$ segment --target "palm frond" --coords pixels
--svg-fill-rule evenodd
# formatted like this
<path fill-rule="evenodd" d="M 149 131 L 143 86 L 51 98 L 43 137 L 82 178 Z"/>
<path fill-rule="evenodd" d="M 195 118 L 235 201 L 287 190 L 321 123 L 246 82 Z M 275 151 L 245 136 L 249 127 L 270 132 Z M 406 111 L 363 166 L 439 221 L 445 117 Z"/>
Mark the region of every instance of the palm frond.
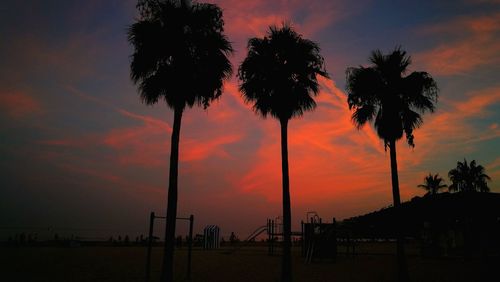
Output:
<path fill-rule="evenodd" d="M 433 78 L 429 74 L 425 72 L 413 72 L 408 76 L 403 79 L 404 82 L 402 91 L 404 91 L 408 100 L 408 104 L 413 108 L 419 112 L 424 113 L 427 111 L 433 112 L 435 109 L 435 103 L 437 103 L 438 95 L 438 90 L 437 85 Z"/>
<path fill-rule="evenodd" d="M 372 105 L 367 104 L 356 108 L 353 114 L 352 115 L 352 120 L 355 125 L 359 129 L 367 123 L 373 120 L 376 112 L 376 107 Z"/>
<path fill-rule="evenodd" d="M 413 131 L 422 125 L 423 121 L 421 114 L 427 111 L 433 112 L 437 101 L 438 90 L 435 82 L 427 72 L 415 72 L 405 77 L 406 70 L 411 63 L 411 58 L 402 48 L 398 47 L 386 56 L 379 50 L 374 50 L 370 57 L 371 66 L 367 67 L 348 68 L 346 72 L 346 87 L 349 108 L 354 111 L 352 118 L 355 125 L 359 128 L 364 124 L 373 120 L 375 129 L 380 138 L 387 144 L 389 140 L 399 140 L 405 133 L 409 146 L 415 146 Z M 373 112 L 374 116 L 366 115 Z"/>
<path fill-rule="evenodd" d="M 222 10 L 214 4 L 196 3 L 189 5 L 175 1 L 141 0 L 138 4 L 141 17 L 138 21 L 130 26 L 128 33 L 128 40 L 134 48 L 134 52 L 131 57 L 131 78 L 138 87 L 142 100 L 148 104 L 154 104 L 162 97 L 170 107 L 182 109 L 187 106 L 200 105 L 208 107 L 210 102 L 220 97 L 224 81 L 230 78 L 233 70 L 228 57 L 233 51 L 231 45 L 224 33 L 224 26 Z"/>
<path fill-rule="evenodd" d="M 424 188 L 427 191 L 429 195 L 433 195 L 438 193 L 440 189 L 441 189 L 448 186 L 445 184 L 440 184 L 444 181 L 443 180 L 438 174 L 432 175 L 434 174 L 429 173 L 429 175 L 424 178 L 424 184 L 421 184 L 416 187 Z"/>
<path fill-rule="evenodd" d="M 452 185 L 450 185 L 450 191 L 467 192 L 472 192 L 476 191 L 481 192 L 489 192 L 490 190 L 487 184 L 487 182 L 491 180 L 489 176 L 485 174 L 485 170 L 483 166 L 477 165 L 475 160 L 471 161 L 469 165 L 466 159 L 462 162 L 458 161 L 456 168 L 450 170 L 448 174 L 449 177 L 452 182 Z"/>
<path fill-rule="evenodd" d="M 247 56 L 238 69 L 238 77 L 240 81 L 239 89 L 246 103 L 251 103 L 255 112 L 264 117 L 271 116 L 280 119 L 288 119 L 302 115 L 306 111 L 313 110 L 316 106 L 313 97 L 319 93 L 319 84 L 317 80 L 318 75 L 328 77 L 324 64 L 324 58 L 319 54 L 320 50 L 315 42 L 305 39 L 299 34 L 295 32 L 291 26 L 285 24 L 281 27 L 271 26 L 265 38 L 253 38 L 248 41 L 248 52 Z"/>

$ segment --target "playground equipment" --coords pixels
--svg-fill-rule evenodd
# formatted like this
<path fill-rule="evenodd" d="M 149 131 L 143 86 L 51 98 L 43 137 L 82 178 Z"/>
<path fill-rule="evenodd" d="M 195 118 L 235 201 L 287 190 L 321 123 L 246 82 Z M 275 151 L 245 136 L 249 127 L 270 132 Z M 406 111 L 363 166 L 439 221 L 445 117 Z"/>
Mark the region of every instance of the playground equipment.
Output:
<path fill-rule="evenodd" d="M 278 216 L 274 219 L 267 219 L 266 225 L 260 226 L 248 235 L 245 240 L 244 240 L 227 253 L 233 253 L 249 243 L 253 241 L 260 235 L 266 232 L 265 234 L 267 238 L 268 248 L 268 255 L 274 255 L 275 249 L 283 235 L 282 230 L 282 222 Z M 292 236 L 297 236 L 302 237 L 302 232 L 292 232 Z"/>
<path fill-rule="evenodd" d="M 253 241 L 260 235 L 266 232 L 267 241 L 268 245 L 268 255 L 274 255 L 279 242 L 282 238 L 283 234 L 282 227 L 283 225 L 280 217 L 277 217 L 273 219 L 267 219 L 266 225 L 261 226 L 254 230 L 243 242 L 246 243 Z M 298 237 L 302 238 L 302 231 L 298 232 L 292 232 L 292 236 Z M 244 245 L 240 245 L 237 249 L 241 248 Z"/>
<path fill-rule="evenodd" d="M 209 225 L 204 228 L 204 249 L 218 249 L 220 246 L 220 228 L 216 225 Z"/>
<path fill-rule="evenodd" d="M 342 246 L 346 247 L 346 255 L 350 254 L 354 255 L 355 251 L 356 241 L 352 239 L 348 230 L 340 230 L 337 225 L 335 218 L 333 218 L 331 223 L 323 222 L 316 212 L 307 212 L 307 222 L 301 221 L 301 231 L 292 232 L 292 237 L 298 239 L 301 244 L 301 253 L 304 258 L 306 263 L 311 263 L 315 258 L 322 259 L 333 259 L 335 262 L 338 252 L 338 246 Z M 273 219 L 267 219 L 267 224 L 257 228 L 240 244 L 228 253 L 233 253 L 247 243 L 255 240 L 260 235 L 266 231 L 268 247 L 268 254 L 273 256 L 276 252 L 276 248 L 280 246 L 283 239 L 283 225 L 280 217 Z"/>
<path fill-rule="evenodd" d="M 146 272 L 145 281 L 148 282 L 150 281 L 150 274 L 151 256 L 151 252 L 154 238 L 158 238 L 153 236 L 154 225 L 154 221 L 156 218 L 161 219 L 167 219 L 163 216 L 156 216 L 154 212 L 150 212 L 150 216 L 149 233 L 147 251 L 146 268 Z M 186 218 L 182 217 L 177 217 L 176 220 L 185 220 L 189 221 L 189 230 L 188 245 L 187 268 L 187 280 L 191 280 L 191 267 L 192 255 L 193 231 L 194 215 L 189 215 L 191 216 Z"/>
<path fill-rule="evenodd" d="M 250 234 L 244 241 L 244 242 L 248 242 L 255 241 L 256 238 L 261 234 L 268 231 L 268 226 L 266 225 L 259 227 Z"/>
<path fill-rule="evenodd" d="M 311 263 L 314 258 L 328 258 L 336 260 L 337 252 L 337 230 L 335 218 L 333 218 L 332 223 L 323 223 L 321 218 L 315 212 L 307 213 L 308 216 L 312 214 L 307 223 L 301 223 L 304 236 L 302 242 L 302 256 L 305 256 L 305 263 Z"/>

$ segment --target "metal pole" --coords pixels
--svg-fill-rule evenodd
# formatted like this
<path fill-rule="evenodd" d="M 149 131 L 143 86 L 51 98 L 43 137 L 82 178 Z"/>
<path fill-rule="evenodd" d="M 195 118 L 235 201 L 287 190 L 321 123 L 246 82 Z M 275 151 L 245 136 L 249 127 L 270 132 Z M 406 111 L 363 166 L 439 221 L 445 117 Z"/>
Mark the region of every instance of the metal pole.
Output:
<path fill-rule="evenodd" d="M 150 281 L 150 271 L 151 259 L 151 255 L 153 239 L 153 233 L 154 225 L 155 213 L 153 212 L 151 212 L 150 216 L 149 233 L 148 242 L 147 253 L 146 270 L 146 274 L 145 281 L 148 282 Z"/>
<path fill-rule="evenodd" d="M 268 255 L 271 255 L 271 234 L 270 219 L 267 219 L 267 227 L 268 243 Z"/>
<path fill-rule="evenodd" d="M 271 250 L 271 254 L 274 255 L 275 243 L 275 223 L 274 219 L 272 220 L 271 221 L 271 225 L 272 241 Z"/>
<path fill-rule="evenodd" d="M 194 216 L 192 215 L 191 214 L 189 218 L 190 224 L 189 229 L 189 233 L 188 252 L 188 256 L 187 275 L 187 280 L 191 280 L 191 270 L 192 252 L 192 248 L 193 240 L 192 236 L 193 234 L 193 230 Z"/>
<path fill-rule="evenodd" d="M 333 254 L 334 262 L 336 261 L 338 251 L 337 242 L 337 236 L 336 221 L 335 217 L 333 217 L 332 222 L 333 230 L 333 234 L 334 250 Z"/>
<path fill-rule="evenodd" d="M 304 243 L 305 245 L 304 229 L 304 223 L 305 222 L 301 221 L 301 255 L 303 258 L 305 254 L 305 250 Z"/>

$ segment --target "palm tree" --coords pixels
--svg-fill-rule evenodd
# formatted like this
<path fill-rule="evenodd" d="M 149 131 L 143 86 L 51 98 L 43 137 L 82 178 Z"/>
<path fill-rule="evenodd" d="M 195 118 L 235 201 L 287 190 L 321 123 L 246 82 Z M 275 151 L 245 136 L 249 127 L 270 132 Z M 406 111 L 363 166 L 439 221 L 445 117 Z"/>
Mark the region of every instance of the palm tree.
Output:
<path fill-rule="evenodd" d="M 485 174 L 485 168 L 481 165 L 477 165 L 475 160 L 471 161 L 469 166 L 465 158 L 463 162 L 457 161 L 457 167 L 449 171 L 448 175 L 452 183 L 449 187 L 450 192 L 456 192 L 454 191 L 463 192 L 489 192 L 490 190 L 486 182 L 492 180 L 489 176 Z"/>
<path fill-rule="evenodd" d="M 232 51 L 231 45 L 224 34 L 224 23 L 222 17 L 222 10 L 214 4 L 198 3 L 191 4 L 190 1 L 160 0 L 139 0 L 137 6 L 141 17 L 128 29 L 128 39 L 135 49 L 131 57 L 131 78 L 136 85 L 143 102 L 149 105 L 157 103 L 160 99 L 164 99 L 169 108 L 173 109 L 174 115 L 171 143 L 168 196 L 167 201 L 165 243 L 162 272 L 162 281 L 173 281 L 173 263 L 174 243 L 177 209 L 178 150 L 182 115 L 186 107 L 192 108 L 195 104 L 208 107 L 212 101 L 220 97 L 223 82 L 231 76 L 232 68 L 228 56 Z"/>
<path fill-rule="evenodd" d="M 319 93 L 319 85 L 317 79 L 317 75 L 328 77 L 324 64 L 324 60 L 319 53 L 320 49 L 315 42 L 305 39 L 288 25 L 284 24 L 281 28 L 271 27 L 267 34 L 264 38 L 251 38 L 248 43 L 248 55 L 239 67 L 238 77 L 241 81 L 239 88 L 246 103 L 253 103 L 253 110 L 265 118 L 269 115 L 279 120 L 281 128 L 281 141 L 283 200 L 283 226 L 284 240 L 282 270 L 282 281 L 291 281 L 291 211 L 289 183 L 287 132 L 288 121 L 293 117 L 302 116 L 305 111 L 313 110 L 316 105 L 313 97 Z"/>
<path fill-rule="evenodd" d="M 429 173 L 429 175 L 424 178 L 424 184 L 421 184 L 417 186 L 420 187 L 426 190 L 427 192 L 426 196 L 427 195 L 433 195 L 437 194 L 439 190 L 448 186 L 445 184 L 441 184 L 444 180 L 437 174 L 433 175 Z"/>
<path fill-rule="evenodd" d="M 349 108 L 354 111 L 352 115 L 352 121 L 358 129 L 367 123 L 372 121 L 379 137 L 384 140 L 385 148 L 389 147 L 390 151 L 392 185 L 393 203 L 399 218 L 400 198 L 396 151 L 396 141 L 402 138 L 404 132 L 409 146 L 414 147 L 414 140 L 413 131 L 422 125 L 423 121 L 421 115 L 427 111 L 433 112 L 438 95 L 438 88 L 433 78 L 427 72 L 414 72 L 405 76 L 412 59 L 399 46 L 392 53 L 384 55 L 378 50 L 372 52 L 370 59 L 372 65 L 367 67 L 360 66 L 347 69 L 346 86 Z M 404 249 L 402 229 L 397 228 L 398 280 L 408 280 Z"/>

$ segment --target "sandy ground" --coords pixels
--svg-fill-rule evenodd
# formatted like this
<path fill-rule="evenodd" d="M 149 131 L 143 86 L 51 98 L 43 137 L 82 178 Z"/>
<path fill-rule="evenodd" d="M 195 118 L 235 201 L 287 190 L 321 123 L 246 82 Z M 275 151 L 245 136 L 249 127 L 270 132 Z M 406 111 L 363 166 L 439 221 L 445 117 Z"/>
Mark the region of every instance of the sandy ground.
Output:
<path fill-rule="evenodd" d="M 142 247 L 89 247 L 67 248 L 33 247 L 14 248 L 0 248 L 0 281 L 12 282 L 19 281 L 48 281 L 52 282 L 85 281 L 144 281 L 146 250 Z M 295 281 L 394 281 L 395 258 L 392 254 L 394 247 L 387 244 L 379 244 L 366 247 L 361 246 L 360 253 L 356 257 L 340 255 L 336 263 L 326 260 L 305 264 L 298 248 L 294 250 L 293 263 L 293 276 Z M 229 281 L 279 281 L 280 267 L 280 256 L 267 256 L 266 248 L 258 247 L 246 247 L 230 253 L 229 249 L 209 250 L 194 249 L 193 254 L 192 281 L 220 282 Z M 410 275 L 413 281 L 500 281 L 500 273 L 492 267 L 500 267 L 499 260 L 490 260 L 485 263 L 478 259 L 469 261 L 458 258 L 425 259 L 419 256 L 409 247 L 408 263 Z M 181 249 L 176 252 L 176 281 L 186 281 L 186 249 Z M 161 257 L 161 248 L 153 248 L 152 281 L 159 281 Z"/>

